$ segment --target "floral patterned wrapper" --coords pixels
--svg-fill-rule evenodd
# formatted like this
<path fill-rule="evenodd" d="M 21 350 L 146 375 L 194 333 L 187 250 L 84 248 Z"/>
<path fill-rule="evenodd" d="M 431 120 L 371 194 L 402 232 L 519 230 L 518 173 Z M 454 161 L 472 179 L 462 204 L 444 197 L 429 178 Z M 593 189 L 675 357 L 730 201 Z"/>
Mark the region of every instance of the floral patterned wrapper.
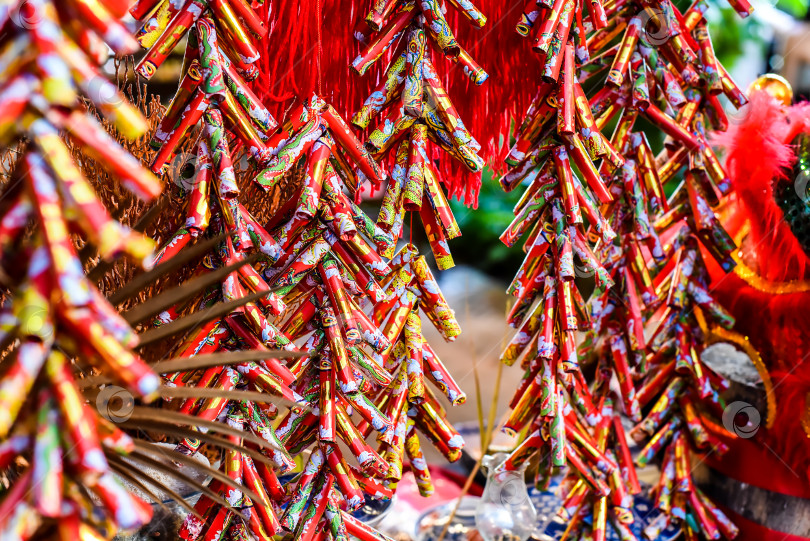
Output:
<path fill-rule="evenodd" d="M 406 53 L 403 53 L 391 66 L 386 73 L 385 79 L 378 85 L 352 118 L 352 124 L 362 129 L 367 128 L 373 118 L 392 103 L 398 99 L 402 91 L 401 87 L 405 79 Z"/>
<path fill-rule="evenodd" d="M 405 3 L 395 12 L 384 27 L 379 31 L 379 35 L 372 41 L 367 46 L 351 63 L 351 68 L 360 75 L 363 75 L 390 47 L 396 43 L 413 18 L 418 14 L 414 3 Z"/>
<path fill-rule="evenodd" d="M 422 29 L 414 27 L 408 32 L 406 47 L 406 59 L 404 87 L 402 91 L 402 99 L 403 107 L 406 113 L 417 118 L 422 116 L 424 82 L 423 81 L 423 62 L 425 58 L 426 35 Z"/>
<path fill-rule="evenodd" d="M 146 54 L 136 66 L 136 72 L 144 78 L 149 79 L 153 76 L 182 38 L 196 22 L 207 7 L 203 0 L 193 0 L 177 11 L 168 23 L 160 35 L 150 47 Z"/>

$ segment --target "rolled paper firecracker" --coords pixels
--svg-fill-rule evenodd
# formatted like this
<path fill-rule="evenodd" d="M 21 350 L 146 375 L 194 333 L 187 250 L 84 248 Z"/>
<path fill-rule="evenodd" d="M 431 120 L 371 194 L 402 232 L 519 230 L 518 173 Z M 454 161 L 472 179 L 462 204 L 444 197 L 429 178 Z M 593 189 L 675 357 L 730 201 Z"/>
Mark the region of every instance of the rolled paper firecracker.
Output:
<path fill-rule="evenodd" d="M 480 144 L 474 140 L 472 136 L 468 131 L 451 101 L 431 61 L 425 58 L 423 68 L 423 73 L 425 81 L 425 87 L 429 98 L 438 110 L 439 113 L 456 145 L 469 145 L 472 149 L 476 151 L 480 150 Z"/>
<path fill-rule="evenodd" d="M 630 59 L 630 65 L 629 72 L 631 76 L 632 88 L 631 102 L 634 108 L 640 109 L 644 109 L 649 105 L 650 97 L 650 93 L 646 78 L 646 68 L 641 54 L 637 50 L 632 52 Z"/>
<path fill-rule="evenodd" d="M 362 369 L 368 380 L 378 386 L 386 386 L 392 381 L 393 376 L 382 367 L 363 350 L 353 345 L 349 350 L 353 361 L 356 366 Z"/>
<path fill-rule="evenodd" d="M 658 454 L 659 451 L 667 444 L 682 425 L 682 420 L 678 415 L 670 419 L 666 424 L 664 424 L 648 442 L 646 446 L 642 449 L 636 457 L 635 462 L 639 467 L 643 467 Z"/>
<path fill-rule="evenodd" d="M 455 381 L 444 365 L 427 342 L 424 342 L 422 352 L 424 365 L 426 369 L 425 372 L 440 391 L 442 391 L 453 405 L 458 405 L 463 404 L 466 400 L 466 395 Z"/>
<path fill-rule="evenodd" d="M 513 410 L 504 424 L 504 429 L 507 434 L 514 435 L 519 433 L 531 420 L 536 413 L 547 405 L 544 401 L 546 397 L 546 391 L 549 387 L 543 379 L 541 373 L 537 374 L 525 379 L 529 383 L 523 388 L 519 388 L 514 397 L 511 406 Z"/>
<path fill-rule="evenodd" d="M 348 357 L 343 340 L 339 332 L 338 321 L 332 308 L 329 304 L 325 304 L 322 308 L 320 314 L 321 324 L 328 340 L 332 355 L 333 366 L 333 370 L 335 370 L 340 388 L 343 393 L 351 393 L 356 391 L 358 387 L 351 370 Z"/>
<path fill-rule="evenodd" d="M 647 404 L 653 397 L 658 396 L 675 371 L 676 361 L 670 361 L 659 369 L 651 378 L 647 379 L 637 394 L 638 401 L 641 407 L 646 407 Z"/>
<path fill-rule="evenodd" d="M 447 22 L 442 11 L 442 4 L 437 0 L 418 0 L 423 14 L 425 18 L 426 27 L 430 32 L 439 47 L 448 58 L 452 58 L 459 55 L 460 49 L 454 35 Z"/>
<path fill-rule="evenodd" d="M 563 414 L 563 398 L 559 395 L 553 400 L 557 410 L 551 414 L 550 421 L 548 425 L 549 438 L 551 445 L 551 461 L 553 466 L 557 467 L 561 467 L 566 464 L 565 435 L 564 425 L 565 421 Z"/>
<path fill-rule="evenodd" d="M 415 309 L 408 314 L 404 330 L 404 336 L 407 352 L 407 356 L 406 367 L 408 379 L 408 400 L 412 403 L 418 403 L 424 400 L 425 389 L 424 385 L 423 372 L 422 348 L 423 340 L 421 333 L 421 324 L 418 311 Z"/>
<path fill-rule="evenodd" d="M 462 452 L 461 447 L 451 447 L 446 441 L 442 439 L 440 433 L 435 429 L 434 422 L 422 409 L 417 411 L 416 422 L 416 426 L 431 442 L 436 449 L 450 462 L 454 462 L 460 459 Z"/>
<path fill-rule="evenodd" d="M 579 83 L 575 82 L 573 86 L 574 94 L 574 103 L 576 110 L 576 118 L 580 136 L 587 150 L 590 157 L 594 159 L 607 153 L 606 145 L 595 126 L 595 121 L 591 112 L 587 98 Z"/>
<path fill-rule="evenodd" d="M 371 474 L 385 469 L 386 465 L 383 460 L 365 441 L 362 434 L 353 422 L 342 405 L 337 405 L 337 421 L 338 433 L 357 461 L 362 470 Z"/>
<path fill-rule="evenodd" d="M 557 126 L 558 133 L 563 134 L 571 134 L 575 132 L 575 105 L 576 97 L 574 87 L 574 80 L 576 68 L 574 57 L 574 46 L 570 41 L 565 44 L 561 54 L 563 54 L 562 79 L 561 83 L 557 88 L 557 101 L 558 105 Z"/>
<path fill-rule="evenodd" d="M 601 472 L 607 475 L 611 474 L 618 469 L 618 465 L 598 448 L 596 444 L 585 431 L 578 430 L 573 424 L 566 419 L 566 435 L 569 441 L 575 443 L 582 452 L 583 456 L 597 468 Z"/>
<path fill-rule="evenodd" d="M 378 184 L 384 180 L 385 174 L 371 157 L 363 145 L 354 134 L 349 126 L 345 121 L 335 110 L 330 104 L 322 111 L 322 117 L 329 127 L 334 140 L 345 150 L 347 154 L 357 165 L 362 173 L 373 183 Z"/>
<path fill-rule="evenodd" d="M 376 279 L 381 279 L 390 274 L 391 270 L 387 264 L 376 251 L 372 249 L 366 241 L 360 235 L 355 235 L 350 241 L 346 242 L 352 253 Z"/>
<path fill-rule="evenodd" d="M 614 369 L 621 389 L 626 411 L 628 415 L 634 420 L 640 420 L 640 413 L 638 403 L 635 397 L 635 390 L 627 358 L 627 351 L 625 342 L 622 336 L 618 332 L 609 338 L 609 345 L 613 358 Z"/>
<path fill-rule="evenodd" d="M 400 233 L 401 229 L 394 230 L 394 224 L 396 220 L 404 211 L 401 199 L 401 193 L 404 186 L 407 172 L 407 165 L 409 154 L 409 139 L 405 137 L 397 149 L 395 160 L 395 164 L 391 171 L 391 177 L 382 200 L 377 222 L 380 228 L 391 233 L 393 237 L 398 238 Z"/>
<path fill-rule="evenodd" d="M 271 445 L 272 449 L 265 449 L 261 452 L 266 455 L 278 466 L 279 470 L 283 472 L 292 470 L 295 465 L 294 461 L 290 455 L 286 453 L 283 442 L 278 437 L 273 429 L 269 420 L 260 407 L 249 401 L 240 401 L 239 406 L 252 432 L 260 437 Z"/>
<path fill-rule="evenodd" d="M 37 402 L 36 427 L 35 438 L 32 457 L 31 499 L 32 504 L 40 515 L 47 517 L 55 517 L 59 515 L 62 504 L 63 460 L 59 440 L 59 417 L 56 405 L 50 392 L 44 390 L 39 393 Z"/>
<path fill-rule="evenodd" d="M 390 429 L 393 425 L 393 421 L 380 411 L 368 396 L 360 392 L 343 393 L 341 398 L 348 404 L 352 406 L 357 414 L 361 416 L 367 422 L 371 424 L 374 429 L 381 433 Z"/>
<path fill-rule="evenodd" d="M 372 527 L 356 518 L 347 512 L 341 509 L 340 512 L 345 524 L 347 533 L 351 536 L 355 537 L 361 541 L 393 541 L 393 539 L 384 534 L 381 533 Z"/>
<path fill-rule="evenodd" d="M 541 435 L 541 431 L 537 429 L 530 434 L 513 450 L 502 464 L 498 468 L 498 470 L 514 471 L 518 471 L 525 462 L 530 459 L 538 452 L 544 452 L 545 443 Z"/>
<path fill-rule="evenodd" d="M 574 189 L 572 173 L 568 159 L 568 155 L 563 145 L 555 146 L 552 154 L 557 172 L 567 221 L 568 224 L 582 223 L 582 217 L 579 208 L 579 204 Z"/>
<path fill-rule="evenodd" d="M 335 415 L 335 373 L 328 358 L 322 357 L 319 364 L 320 395 L 319 400 L 319 430 L 318 437 L 319 441 L 332 442 L 336 442 Z"/>
<path fill-rule="evenodd" d="M 405 450 L 410 462 L 411 470 L 414 475 L 420 495 L 426 498 L 434 493 L 434 489 L 427 463 L 421 450 L 419 440 L 413 420 L 408 420 L 407 436 L 405 443 Z"/>
<path fill-rule="evenodd" d="M 568 40 L 573 22 L 576 3 L 572 0 L 565 0 L 562 6 L 558 20 L 554 28 L 551 38 L 545 51 L 544 63 L 542 75 L 543 80 L 550 82 L 558 80 L 560 71 L 563 61 L 564 54 L 563 49 Z M 537 46 L 544 45 L 541 41 Z"/>
<path fill-rule="evenodd" d="M 245 28 L 228 0 L 213 0 L 208 3 L 217 22 L 218 29 L 227 39 L 229 45 L 239 56 L 242 63 L 251 64 L 257 61 L 260 55 L 252 37 Z M 252 11 L 248 8 L 248 12 Z"/>
<path fill-rule="evenodd" d="M 311 494 L 312 494 L 316 479 L 323 470 L 325 462 L 325 457 L 324 453 L 320 447 L 316 446 L 310 455 L 296 483 L 296 490 L 290 492 L 291 498 L 280 520 L 281 527 L 289 531 L 294 531 L 299 522 Z"/>
<path fill-rule="evenodd" d="M 435 316 L 435 321 L 439 323 L 438 329 L 446 340 L 452 341 L 462 332 L 453 312 L 450 308 L 423 256 L 419 256 L 411 261 L 411 267 L 421 294 L 421 304 Z"/>
<path fill-rule="evenodd" d="M 425 163 L 429 161 L 426 151 L 427 137 L 427 127 L 422 122 L 416 122 L 412 127 L 410 131 L 410 141 L 407 174 L 404 187 L 402 193 L 402 203 L 406 211 L 408 210 L 412 211 L 419 210 L 422 204 L 424 185 L 424 173 Z"/>
<path fill-rule="evenodd" d="M 467 51 L 460 47 L 459 48 L 459 53 L 457 56 L 449 58 L 452 62 L 462 67 L 463 73 L 476 85 L 480 86 L 487 80 L 489 76 L 483 68 L 471 57 Z"/>
<path fill-rule="evenodd" d="M 312 541 L 315 535 L 318 524 L 325 511 L 334 482 L 334 476 L 324 468 L 321 474 L 316 481 L 308 506 L 302 514 L 294 534 L 296 539 L 303 541 Z"/>
<path fill-rule="evenodd" d="M 455 266 L 448 244 L 447 239 L 433 211 L 424 205 L 420 208 L 419 212 L 437 267 L 441 270 L 446 270 Z"/>
<path fill-rule="evenodd" d="M 555 31 L 559 24 L 567 0 L 555 0 L 549 4 L 550 10 L 545 13 L 545 17 L 539 27 L 532 48 L 537 52 L 547 53 L 549 49 Z"/>
<path fill-rule="evenodd" d="M 74 449 L 76 459 L 72 461 L 72 466 L 77 469 L 83 481 L 89 483 L 99 478 L 109 468 L 101 446 L 95 424 L 92 417 L 93 413 L 85 404 L 77 390 L 76 383 L 66 359 L 62 353 L 54 350 L 49 355 L 45 366 L 48 376 L 52 383 L 53 398 L 58 405 L 64 422 L 63 436 L 70 441 Z"/>
<path fill-rule="evenodd" d="M 151 78 L 188 31 L 198 20 L 207 6 L 203 0 L 193 0 L 177 11 L 166 27 L 135 68 L 136 72 L 147 80 Z"/>
<path fill-rule="evenodd" d="M 470 0 L 449 0 L 450 3 L 457 9 L 462 12 L 463 15 L 478 28 L 484 27 L 487 21 L 486 16 L 477 9 Z"/>
<path fill-rule="evenodd" d="M 343 457 L 339 447 L 330 445 L 326 447 L 325 451 L 327 463 L 337 484 L 349 510 L 355 510 L 362 506 L 364 502 L 363 494 L 359 487 Z"/>
<path fill-rule="evenodd" d="M 386 73 L 385 77 L 369 96 L 358 111 L 354 115 L 351 122 L 359 128 L 364 129 L 368 127 L 372 119 L 400 96 L 401 91 L 401 86 L 405 80 L 406 52 L 403 52 L 389 68 Z"/>
<path fill-rule="evenodd" d="M 568 463 L 572 468 L 589 487 L 598 497 L 608 496 L 610 489 L 602 478 L 588 467 L 576 450 L 570 443 L 566 443 L 564 451 Z"/>
<path fill-rule="evenodd" d="M 321 277 L 328 293 L 330 302 L 339 317 L 339 323 L 342 328 L 346 344 L 353 345 L 359 342 L 362 337 L 352 308 L 349 301 L 349 297 L 342 285 L 340 281 L 339 271 L 337 262 L 333 259 L 327 257 L 318 266 Z"/>
<path fill-rule="evenodd" d="M 706 429 L 701 421 L 700 415 L 697 411 L 693 401 L 688 394 L 684 394 L 678 397 L 680 408 L 688 430 L 692 437 L 692 440 L 699 449 L 706 449 L 709 445 L 709 437 Z"/>
<path fill-rule="evenodd" d="M 365 144 L 366 149 L 376 154 L 381 154 L 388 150 L 414 123 L 417 119 L 404 113 L 404 107 L 395 107 L 390 108 L 388 115 L 383 119 L 379 121 L 375 128 L 369 135 Z"/>
<path fill-rule="evenodd" d="M 118 176 L 124 187 L 142 199 L 150 200 L 159 195 L 161 188 L 160 181 L 141 165 L 117 143 L 111 138 L 95 120 L 80 112 L 74 110 L 69 116 L 60 116 L 58 124 L 62 124 L 70 134 L 85 145 L 85 151 L 91 156 L 95 158 L 106 168 Z M 49 117 L 57 117 L 49 114 Z"/>
<path fill-rule="evenodd" d="M 674 442 L 670 447 L 672 450 L 675 467 L 675 484 L 674 489 L 678 492 L 693 492 L 694 488 L 692 483 L 686 437 L 683 431 L 679 431 L 674 438 Z"/>
<path fill-rule="evenodd" d="M 516 32 L 520 35 L 524 37 L 528 36 L 536 21 L 541 12 L 541 10 L 536 0 L 525 0 L 524 8 L 519 21 L 516 25 Z"/>
<path fill-rule="evenodd" d="M 88 0 L 78 0 L 72 3 L 72 7 L 85 26 L 95 32 L 98 36 L 102 36 L 105 43 L 117 54 L 125 55 L 135 53 L 138 49 L 138 43 L 132 36 L 130 31 L 118 20 L 118 16 L 111 14 L 106 5 Z M 118 13 L 118 9 L 113 10 Z"/>
<path fill-rule="evenodd" d="M 695 487 L 695 490 L 700 503 L 702 504 L 711 515 L 714 520 L 717 527 L 726 539 L 734 539 L 739 533 L 739 529 L 714 502 L 703 493 L 699 488 Z"/>
<path fill-rule="evenodd" d="M 698 150 L 701 144 L 695 139 L 694 135 L 690 133 L 679 125 L 669 116 L 654 105 L 650 104 L 643 112 L 653 124 L 657 126 L 668 135 L 674 139 L 682 143 L 689 150 Z"/>
<path fill-rule="evenodd" d="M 155 155 L 150 166 L 152 172 L 159 174 L 167 168 L 167 163 L 174 153 L 181 139 L 187 134 L 188 130 L 198 122 L 209 105 L 209 100 L 201 90 L 197 89 L 192 97 L 179 116 L 175 124 L 171 129 L 166 140 Z"/>
<path fill-rule="evenodd" d="M 397 0 L 374 0 L 374 1 L 369 12 L 366 16 L 365 21 L 373 31 L 379 31 L 382 27 L 387 19 L 395 8 L 397 4 Z"/>
<path fill-rule="evenodd" d="M 250 5 L 246 0 L 227 0 L 235 14 L 246 24 L 249 30 L 259 38 L 263 38 L 267 35 L 268 30 L 263 24 L 261 20 Z"/>
<path fill-rule="evenodd" d="M 424 165 L 425 197 L 431 206 L 447 237 L 451 239 L 461 236 L 461 232 L 444 193 L 440 185 L 435 171 L 432 162 L 428 161 Z"/>
<path fill-rule="evenodd" d="M 505 244 L 510 247 L 514 245 L 520 238 L 525 233 L 541 214 L 546 212 L 548 202 L 554 197 L 557 187 L 557 182 L 552 182 L 539 188 L 537 192 L 520 210 L 513 221 L 499 238 Z M 554 163 L 550 159 L 549 163 Z"/>
<path fill-rule="evenodd" d="M 259 497 L 258 501 L 253 498 L 253 510 L 258 516 L 265 533 L 269 535 L 273 535 L 281 529 L 278 519 L 271 504 L 272 500 L 265 487 L 259 474 L 251 457 L 241 453 L 240 457 L 243 463 L 243 480 L 245 485 Z"/>
<path fill-rule="evenodd" d="M 408 32 L 406 47 L 406 61 L 404 87 L 401 94 L 403 106 L 406 113 L 417 118 L 422 117 L 424 82 L 423 84 L 422 67 L 425 56 L 426 36 L 422 28 L 412 27 Z"/>
<path fill-rule="evenodd" d="M 359 75 L 364 75 L 371 65 L 375 62 L 397 41 L 411 21 L 417 14 L 415 3 L 403 3 L 392 16 L 384 27 L 379 32 L 376 38 L 368 44 L 364 50 L 352 61 L 351 68 Z"/>
<path fill-rule="evenodd" d="M 378 248 L 383 257 L 391 257 L 385 254 L 389 253 L 393 255 L 396 245 L 392 235 L 382 229 L 356 204 L 348 199 L 342 192 L 336 194 L 350 210 L 352 218 L 358 230 L 373 242 Z"/>
<path fill-rule="evenodd" d="M 136 0 L 129 8 L 129 13 L 136 21 L 144 18 L 148 15 L 153 14 L 159 7 L 163 0 Z"/>
<path fill-rule="evenodd" d="M 330 495 L 330 499 L 324 511 L 325 520 L 329 526 L 328 535 L 335 541 L 349 541 L 347 530 L 341 514 L 337 499 L 332 492 Z M 321 538 L 316 536 L 316 541 L 326 541 L 327 532 L 322 530 L 318 532 L 318 536 L 324 536 Z"/>
<path fill-rule="evenodd" d="M 567 150 L 596 197 L 602 203 L 609 203 L 613 199 L 590 158 L 577 133 L 565 137 Z"/>
<path fill-rule="evenodd" d="M 103 507 L 110 510 L 115 517 L 118 527 L 124 529 L 136 529 L 148 523 L 152 517 L 152 510 L 151 506 L 138 497 L 130 493 L 116 478 L 112 473 L 108 472 L 99 479 L 92 489 L 93 494 L 98 497 Z M 19 479 L 17 482 L 29 486 Z"/>
<path fill-rule="evenodd" d="M 301 155 L 309 150 L 316 140 L 322 135 L 324 128 L 318 118 L 313 118 L 287 140 L 277 153 L 255 179 L 258 184 L 267 191 L 274 187 L 284 175 L 290 170 Z"/>
<path fill-rule="evenodd" d="M 592 535 L 594 541 L 605 541 L 606 537 L 607 519 L 608 515 L 607 510 L 607 496 L 601 496 L 596 499 L 593 508 L 593 516 Z"/>
<path fill-rule="evenodd" d="M 673 379 L 665 389 L 653 407 L 642 422 L 633 429 L 630 434 L 635 441 L 640 443 L 655 433 L 664 421 L 672 412 L 687 382 L 682 378 L 678 377 Z"/>

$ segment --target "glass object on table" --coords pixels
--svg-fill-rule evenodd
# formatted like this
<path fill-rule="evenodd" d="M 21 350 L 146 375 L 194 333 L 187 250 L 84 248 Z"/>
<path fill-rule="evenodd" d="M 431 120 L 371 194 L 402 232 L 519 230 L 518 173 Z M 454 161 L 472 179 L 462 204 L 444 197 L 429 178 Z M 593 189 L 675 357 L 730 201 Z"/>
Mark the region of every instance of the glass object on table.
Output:
<path fill-rule="evenodd" d="M 482 465 L 487 471 L 487 482 L 476 512 L 476 527 L 484 541 L 525 541 L 535 531 L 537 519 L 536 511 L 529 496 L 525 480 L 525 471 L 527 463 L 517 471 L 510 471 L 500 468 L 507 456 L 504 452 L 486 456 L 482 460 Z"/>

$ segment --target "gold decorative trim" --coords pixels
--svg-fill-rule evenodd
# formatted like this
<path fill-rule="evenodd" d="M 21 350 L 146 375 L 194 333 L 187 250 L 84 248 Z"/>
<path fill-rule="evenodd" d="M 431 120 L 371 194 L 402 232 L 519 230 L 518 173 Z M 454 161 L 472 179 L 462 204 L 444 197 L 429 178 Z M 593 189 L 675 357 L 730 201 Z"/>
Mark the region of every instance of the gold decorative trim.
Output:
<path fill-rule="evenodd" d="M 765 388 L 766 404 L 767 408 L 766 421 L 766 428 L 771 429 L 775 421 L 776 410 L 777 406 L 774 393 L 773 384 L 768 371 L 761 357 L 756 349 L 751 344 L 747 336 L 744 336 L 739 333 L 725 329 L 721 327 L 716 327 L 708 332 L 707 337 L 707 344 L 711 344 L 721 342 L 730 342 L 738 346 L 750 357 L 758 372 Z M 810 418 L 808 418 L 808 425 L 804 427 L 807 432 L 810 427 Z"/>
<path fill-rule="evenodd" d="M 810 438 L 810 392 L 805 395 L 805 408 L 802 414 L 800 422 L 808 438 Z"/>
<path fill-rule="evenodd" d="M 735 273 L 750 286 L 762 292 L 776 295 L 797 293 L 810 291 L 810 281 L 800 280 L 794 280 L 782 282 L 771 281 L 762 277 L 755 271 L 743 263 L 742 259 L 738 252 L 740 250 L 736 250 L 731 254 L 737 264 L 734 270 Z M 739 247 L 750 232 L 750 221 L 747 220 L 734 238 L 735 244 Z"/>

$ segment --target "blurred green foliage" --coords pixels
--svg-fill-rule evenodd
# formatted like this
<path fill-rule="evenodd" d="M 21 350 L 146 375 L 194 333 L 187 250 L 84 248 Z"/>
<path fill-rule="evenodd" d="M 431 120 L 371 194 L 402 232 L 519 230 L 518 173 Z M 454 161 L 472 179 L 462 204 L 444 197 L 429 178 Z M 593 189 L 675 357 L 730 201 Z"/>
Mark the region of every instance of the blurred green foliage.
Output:
<path fill-rule="evenodd" d="M 498 238 L 512 221 L 514 207 L 524 190 L 522 186 L 509 193 L 504 193 L 494 176 L 492 170 L 487 168 L 483 174 L 478 209 L 472 209 L 455 200 L 451 200 L 451 207 L 462 232 L 462 236 L 449 242 L 455 263 L 469 265 L 498 278 L 510 280 L 522 261 L 524 255 L 520 243 L 512 248 L 507 247 Z"/>

